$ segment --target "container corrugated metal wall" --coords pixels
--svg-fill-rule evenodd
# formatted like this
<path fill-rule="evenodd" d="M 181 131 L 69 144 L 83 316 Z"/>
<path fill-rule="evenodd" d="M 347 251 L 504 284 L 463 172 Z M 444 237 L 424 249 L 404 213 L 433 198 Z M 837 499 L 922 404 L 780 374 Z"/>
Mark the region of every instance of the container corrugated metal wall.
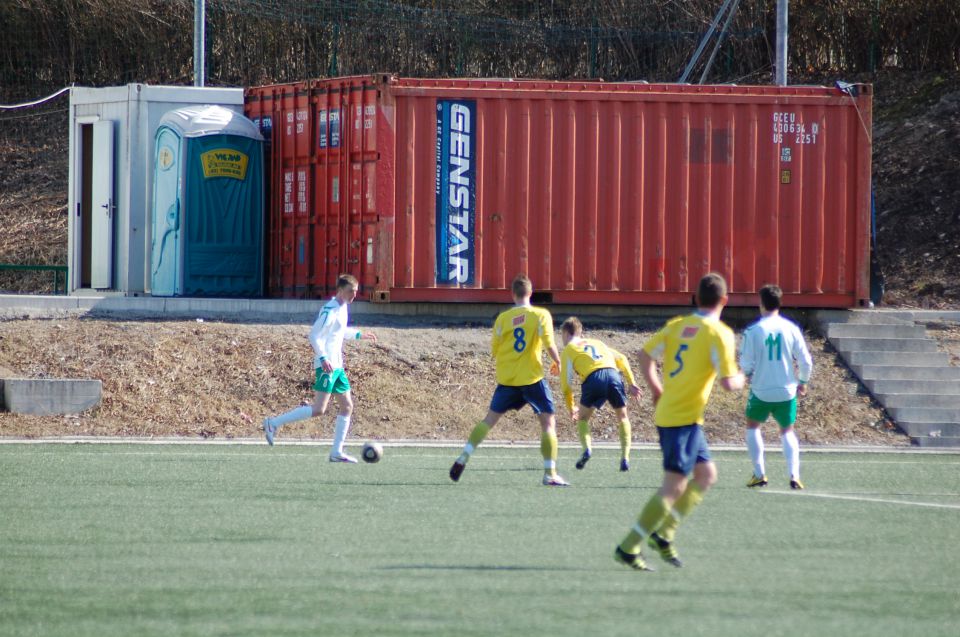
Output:
<path fill-rule="evenodd" d="M 714 270 L 728 277 L 733 305 L 754 305 L 756 291 L 767 282 L 779 283 L 790 306 L 852 307 L 869 298 L 870 167 L 872 87 L 857 84 L 846 92 L 826 87 L 711 86 L 478 80 L 427 80 L 364 76 L 247 89 L 245 110 L 271 140 L 269 288 L 271 296 L 312 297 L 330 294 L 336 275 L 343 270 L 358 276 L 369 299 L 384 301 L 504 301 L 514 274 L 528 272 L 543 302 L 612 304 L 687 304 L 700 276 Z"/>

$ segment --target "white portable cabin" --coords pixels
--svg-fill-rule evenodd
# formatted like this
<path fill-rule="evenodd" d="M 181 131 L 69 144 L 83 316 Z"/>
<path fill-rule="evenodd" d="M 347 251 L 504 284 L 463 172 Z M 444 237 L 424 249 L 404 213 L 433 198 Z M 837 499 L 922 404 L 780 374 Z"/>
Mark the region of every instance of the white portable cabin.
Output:
<path fill-rule="evenodd" d="M 70 92 L 69 164 L 68 189 L 68 240 L 69 294 L 83 290 L 114 291 L 131 297 L 149 292 L 150 281 L 153 175 L 155 134 L 165 113 L 185 106 L 217 105 L 243 114 L 243 89 L 129 84 L 125 86 L 101 88 L 73 87 Z"/>

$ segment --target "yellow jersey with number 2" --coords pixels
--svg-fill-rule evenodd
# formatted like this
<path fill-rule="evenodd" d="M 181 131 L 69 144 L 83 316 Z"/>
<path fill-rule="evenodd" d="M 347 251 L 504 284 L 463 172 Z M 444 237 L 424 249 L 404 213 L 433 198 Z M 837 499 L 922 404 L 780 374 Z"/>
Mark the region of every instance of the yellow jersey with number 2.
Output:
<path fill-rule="evenodd" d="M 635 385 L 636 381 L 628 360 L 625 355 L 596 339 L 578 337 L 569 342 L 562 351 L 560 369 L 561 391 L 568 409 L 572 409 L 574 405 L 572 385 L 578 378 L 581 383 L 595 371 L 599 369 L 610 368 L 619 370 L 627 384 Z"/>
<path fill-rule="evenodd" d="M 656 406 L 654 420 L 658 427 L 670 427 L 694 424 L 703 424 L 705 410 L 715 380 L 718 375 L 723 378 L 735 376 L 738 372 L 735 356 L 736 347 L 734 332 L 717 318 L 698 313 L 672 319 L 643 345 L 643 349 L 654 358 L 663 358 L 662 375 L 663 393 Z"/>
<path fill-rule="evenodd" d="M 499 314 L 494 324 L 492 342 L 492 353 L 496 362 L 496 376 L 498 384 L 510 386 L 524 386 L 539 382 L 544 376 L 542 357 L 544 349 L 555 345 L 552 315 L 546 309 L 530 306 L 516 306 Z"/>

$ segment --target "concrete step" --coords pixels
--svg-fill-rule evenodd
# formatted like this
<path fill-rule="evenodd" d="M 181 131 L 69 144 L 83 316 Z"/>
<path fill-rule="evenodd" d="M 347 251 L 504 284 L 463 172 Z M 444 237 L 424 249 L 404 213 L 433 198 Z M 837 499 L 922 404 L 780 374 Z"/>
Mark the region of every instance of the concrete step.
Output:
<path fill-rule="evenodd" d="M 901 429 L 911 437 L 926 436 L 935 436 L 960 437 L 960 422 L 936 423 L 920 422 L 902 421 L 898 421 L 897 424 Z"/>
<path fill-rule="evenodd" d="M 934 436 L 919 436 L 915 437 L 911 437 L 911 441 L 914 445 L 925 448 L 960 448 L 960 437 Z"/>
<path fill-rule="evenodd" d="M 944 423 L 955 422 L 960 422 L 960 407 L 891 407 L 887 409 L 889 413 L 899 424 L 900 421 L 909 422 Z"/>
<path fill-rule="evenodd" d="M 923 367 L 919 366 L 884 365 L 851 365 L 851 368 L 861 380 L 932 380 L 937 381 L 960 380 L 960 367 L 940 366 Z"/>
<path fill-rule="evenodd" d="M 935 340 L 924 338 L 886 338 L 832 337 L 828 339 L 834 347 L 843 354 L 868 351 L 897 352 L 914 353 L 937 352 L 937 344 Z"/>
<path fill-rule="evenodd" d="M 822 310 L 817 312 L 821 325 L 827 325 L 837 323 L 865 324 L 878 325 L 911 325 L 915 322 L 912 316 L 907 314 L 896 314 L 881 310 L 868 310 Z"/>
<path fill-rule="evenodd" d="M 874 395 L 901 394 L 931 394 L 944 396 L 952 394 L 960 405 L 960 380 L 943 380 L 891 379 L 883 380 L 861 379 L 863 383 Z"/>
<path fill-rule="evenodd" d="M 883 324 L 849 323 L 834 323 L 827 326 L 827 335 L 831 340 L 837 338 L 927 338 L 925 327 L 911 324 L 907 325 L 895 324 L 891 325 Z"/>
<path fill-rule="evenodd" d="M 960 409 L 960 396 L 954 395 L 892 393 L 882 394 L 875 394 L 873 395 L 888 409 L 903 407 L 930 408 L 945 409 Z"/>
<path fill-rule="evenodd" d="M 950 357 L 944 352 L 892 352 L 870 351 L 859 351 L 855 352 L 844 353 L 844 358 L 850 366 L 861 365 L 884 365 L 930 367 L 939 366 L 948 366 Z"/>
<path fill-rule="evenodd" d="M 915 445 L 927 447 L 960 447 L 960 368 L 951 366 L 948 354 L 938 350 L 937 341 L 928 337 L 923 318 L 918 319 L 910 313 L 886 313 L 874 309 L 842 313 L 824 313 L 819 316 L 818 325 L 831 344 L 864 385 L 884 407 L 902 430 L 908 434 Z"/>
<path fill-rule="evenodd" d="M 31 379 L 7 378 L 2 381 L 3 405 L 9 412 L 36 415 L 50 415 L 79 413 L 95 406 L 100 402 L 102 391 L 101 380 L 75 379 Z"/>

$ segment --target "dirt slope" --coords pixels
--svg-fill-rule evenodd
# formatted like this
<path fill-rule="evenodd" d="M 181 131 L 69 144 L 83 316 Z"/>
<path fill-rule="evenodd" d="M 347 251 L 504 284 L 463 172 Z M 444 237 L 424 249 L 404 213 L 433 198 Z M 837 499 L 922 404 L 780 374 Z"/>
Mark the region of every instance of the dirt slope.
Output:
<path fill-rule="evenodd" d="M 30 437 L 60 435 L 180 436 L 230 438 L 258 437 L 261 418 L 297 406 L 312 397 L 312 352 L 306 338 L 309 325 L 196 322 L 109 322 L 79 317 L 54 320 L 11 320 L 0 322 L 0 364 L 28 377 L 93 378 L 103 381 L 102 405 L 77 417 L 35 417 L 0 413 L 0 435 Z M 485 414 L 494 383 L 488 326 L 453 327 L 440 325 L 400 326 L 385 324 L 367 328 L 377 333 L 379 342 L 358 341 L 345 344 L 346 363 L 356 402 L 353 431 L 356 438 L 464 440 L 473 424 Z M 847 369 L 838 365 L 822 339 L 810 340 L 816 367 L 811 396 L 802 403 L 798 432 L 804 443 L 906 445 L 908 440 L 892 428 L 880 409 L 859 388 Z M 713 443 L 742 443 L 742 412 L 745 396 L 716 391 L 709 411 L 707 429 Z M 534 440 L 538 433 L 530 410 L 506 417 L 490 437 L 499 440 Z M 602 327 L 591 332 L 636 360 L 636 354 L 650 331 Z M 333 419 L 332 415 L 284 428 L 280 439 L 331 438 Z M 648 396 L 630 408 L 636 441 L 656 442 Z M 616 441 L 616 425 L 608 408 L 594 420 L 595 439 Z M 561 440 L 576 441 L 575 427 L 564 412 L 558 421 Z M 557 400 L 560 394 L 557 380 L 551 379 Z M 774 426 L 766 432 L 775 441 Z"/>
<path fill-rule="evenodd" d="M 960 307 L 960 151 L 960 73 L 920 76 L 890 74 L 878 77 L 875 88 L 873 174 L 876 202 L 877 243 L 876 252 L 885 274 L 887 293 L 883 301 L 888 305 L 923 307 Z"/>

